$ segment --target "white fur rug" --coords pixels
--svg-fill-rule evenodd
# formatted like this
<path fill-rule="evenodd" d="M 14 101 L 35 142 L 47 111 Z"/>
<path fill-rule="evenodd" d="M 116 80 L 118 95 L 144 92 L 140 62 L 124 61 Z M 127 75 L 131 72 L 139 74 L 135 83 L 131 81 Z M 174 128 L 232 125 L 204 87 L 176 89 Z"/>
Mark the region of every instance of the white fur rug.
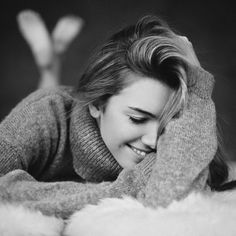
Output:
<path fill-rule="evenodd" d="M 224 236 L 222 235 L 232 236 L 236 236 L 236 191 L 231 192 L 214 194 L 211 197 L 198 194 L 191 194 L 184 200 L 180 202 L 174 202 L 166 209 L 160 208 L 156 210 L 144 207 L 136 201 L 128 198 L 122 200 L 116 199 L 105 199 L 97 206 L 88 206 L 83 210 L 74 214 L 71 218 L 70 222 L 66 228 L 65 234 L 68 236 L 95 236 L 99 235 L 108 236 L 159 236 L 206 236 Z"/>
<path fill-rule="evenodd" d="M 118 199 L 104 199 L 98 206 L 90 205 L 72 215 L 69 221 L 63 225 L 62 220 L 52 217 L 45 216 L 38 212 L 33 212 L 18 206 L 4 205 L 0 205 L 0 235 L 3 236 L 98 236 L 102 235 L 105 236 L 160 236 L 200 236 L 204 235 L 211 236 L 236 236 L 236 226 L 235 222 L 236 216 L 236 191 L 229 191 L 222 193 L 215 193 L 210 196 L 199 194 L 191 194 L 185 199 L 179 202 L 174 202 L 166 209 L 162 208 L 154 209 L 147 208 L 135 200 L 130 198 Z"/>
<path fill-rule="evenodd" d="M 49 217 L 44 215 L 40 212 L 34 212 L 20 206 L 16 206 L 8 204 L 0 205 L 0 236 L 60 236 L 63 229 L 64 225 L 64 221 L 55 217 Z"/>

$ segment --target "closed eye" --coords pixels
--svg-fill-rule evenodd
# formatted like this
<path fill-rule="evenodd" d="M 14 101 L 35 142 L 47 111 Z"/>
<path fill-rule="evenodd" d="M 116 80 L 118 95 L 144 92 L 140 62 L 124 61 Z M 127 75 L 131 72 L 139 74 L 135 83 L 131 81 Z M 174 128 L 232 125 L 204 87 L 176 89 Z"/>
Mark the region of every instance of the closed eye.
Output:
<path fill-rule="evenodd" d="M 148 119 L 149 118 L 137 117 L 129 116 L 129 120 L 130 119 L 132 123 L 138 124 L 142 124 L 146 122 Z"/>

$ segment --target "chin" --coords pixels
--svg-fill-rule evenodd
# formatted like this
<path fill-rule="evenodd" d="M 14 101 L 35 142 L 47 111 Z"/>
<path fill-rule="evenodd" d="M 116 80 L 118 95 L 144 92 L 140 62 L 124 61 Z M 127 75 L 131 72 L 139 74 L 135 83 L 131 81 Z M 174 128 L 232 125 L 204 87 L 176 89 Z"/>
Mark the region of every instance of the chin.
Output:
<path fill-rule="evenodd" d="M 136 164 L 134 165 L 128 165 L 127 167 L 127 165 L 124 167 L 122 168 L 129 170 L 131 170 L 135 168 Z"/>
<path fill-rule="evenodd" d="M 129 155 L 126 155 L 125 161 L 118 161 L 118 162 L 123 169 L 134 169 L 134 167 L 135 167 L 137 163 L 136 163 L 132 161 L 129 160 L 132 158 L 127 156 Z M 129 161 L 130 162 L 127 162 L 127 158 Z"/>
<path fill-rule="evenodd" d="M 130 169 L 130 170 L 135 168 L 135 166 L 141 161 L 137 162 L 133 161 L 133 162 L 126 163 L 124 166 L 123 164 L 123 168 L 126 169 Z"/>

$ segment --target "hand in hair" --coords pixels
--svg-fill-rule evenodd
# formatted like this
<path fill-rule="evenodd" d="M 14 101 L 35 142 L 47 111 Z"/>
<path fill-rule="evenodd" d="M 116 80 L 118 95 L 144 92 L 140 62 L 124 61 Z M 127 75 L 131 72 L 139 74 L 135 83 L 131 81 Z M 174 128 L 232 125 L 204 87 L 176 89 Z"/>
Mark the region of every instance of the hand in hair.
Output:
<path fill-rule="evenodd" d="M 197 57 L 192 44 L 188 39 L 186 36 L 177 36 L 176 42 L 178 46 L 179 46 L 181 50 L 184 54 L 186 58 L 187 62 L 194 66 L 199 66 L 200 68 L 200 63 Z"/>

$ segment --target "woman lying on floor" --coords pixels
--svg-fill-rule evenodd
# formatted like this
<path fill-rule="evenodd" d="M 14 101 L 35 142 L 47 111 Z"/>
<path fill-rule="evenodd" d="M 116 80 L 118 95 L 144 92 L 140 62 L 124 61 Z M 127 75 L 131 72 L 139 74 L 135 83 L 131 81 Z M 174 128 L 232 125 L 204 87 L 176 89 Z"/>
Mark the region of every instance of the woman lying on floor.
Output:
<path fill-rule="evenodd" d="M 127 195 L 137 198 L 145 205 L 153 207 L 166 206 L 174 199 L 182 199 L 193 191 L 210 191 L 221 185 L 227 178 L 228 171 L 225 163 L 219 154 L 217 135 L 215 106 L 211 98 L 214 82 L 213 76 L 202 68 L 194 52 L 192 45 L 187 39 L 174 33 L 167 24 L 154 16 L 147 16 L 138 21 L 137 24 L 127 27 L 112 36 L 93 57 L 83 75 L 79 79 L 77 88 L 61 87 L 53 89 L 43 89 L 36 91 L 20 102 L 2 122 L 0 126 L 0 196 L 1 202 L 13 202 L 33 209 L 37 209 L 48 215 L 54 215 L 66 218 L 87 204 L 96 204 L 100 199 L 110 197 L 120 197 Z"/>

